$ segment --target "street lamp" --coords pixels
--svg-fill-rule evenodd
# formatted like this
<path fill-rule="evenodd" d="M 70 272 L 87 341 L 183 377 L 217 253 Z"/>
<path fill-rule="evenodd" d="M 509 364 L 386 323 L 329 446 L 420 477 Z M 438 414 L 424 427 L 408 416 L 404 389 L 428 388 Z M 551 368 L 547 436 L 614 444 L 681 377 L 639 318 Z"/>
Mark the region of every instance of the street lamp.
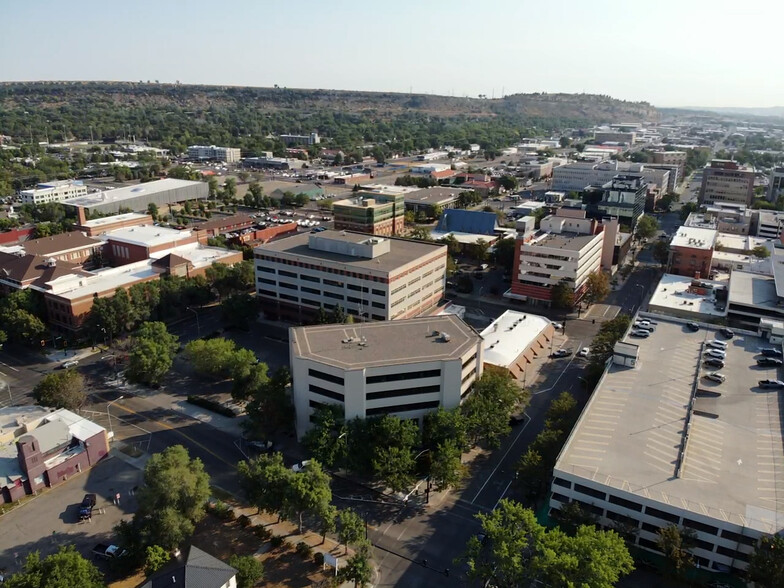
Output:
<path fill-rule="evenodd" d="M 197 328 L 197 337 L 200 338 L 200 325 L 198 312 L 194 309 L 190 307 L 186 307 L 187 310 L 193 312 L 196 318 Z"/>
<path fill-rule="evenodd" d="M 113 439 L 113 428 L 111 422 L 111 416 L 109 408 L 110 409 L 111 405 L 123 399 L 125 395 L 121 395 L 116 399 L 115 400 L 108 403 L 106 408 L 107 412 L 107 416 L 109 422 L 110 432 Z"/>

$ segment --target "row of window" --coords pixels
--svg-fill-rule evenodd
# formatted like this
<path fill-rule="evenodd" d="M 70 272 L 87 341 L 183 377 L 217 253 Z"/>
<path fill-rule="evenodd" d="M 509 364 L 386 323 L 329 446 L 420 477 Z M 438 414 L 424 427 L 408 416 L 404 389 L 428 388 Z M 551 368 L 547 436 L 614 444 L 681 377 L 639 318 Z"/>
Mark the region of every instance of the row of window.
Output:
<path fill-rule="evenodd" d="M 393 373 L 366 377 L 366 385 L 388 382 L 392 382 L 406 380 L 414 380 L 441 376 L 441 369 L 434 369 L 416 372 Z"/>
<path fill-rule="evenodd" d="M 440 401 L 433 401 L 429 402 L 423 402 L 392 406 L 375 408 L 366 410 L 366 416 L 382 416 L 388 414 L 421 410 L 435 409 L 440 405 Z"/>
<path fill-rule="evenodd" d="M 334 274 L 369 281 L 383 283 L 388 283 L 390 279 L 382 277 L 363 274 L 325 266 L 318 265 L 270 256 L 271 255 L 256 254 L 255 258 L 262 261 L 307 269 L 321 274 L 326 273 Z"/>
<path fill-rule="evenodd" d="M 424 386 L 378 392 L 366 393 L 366 399 L 367 401 L 408 396 L 440 392 L 440 385 L 432 385 L 430 386 Z"/>
<path fill-rule="evenodd" d="M 350 296 L 346 297 L 342 294 L 327 291 L 323 291 L 306 286 L 301 286 L 299 290 L 306 293 L 342 301 L 347 300 L 353 303 L 362 304 L 362 300 L 358 298 Z M 297 285 L 286 282 L 277 282 L 269 278 L 257 277 L 258 283 L 274 286 L 277 284 L 280 288 L 292 290 L 298 290 Z M 380 309 L 386 309 L 386 304 L 382 302 L 372 301 L 371 303 L 372 307 Z M 297 297 L 281 294 L 280 297 L 287 300 L 297 301 Z M 274 296 L 274 293 L 270 291 L 263 292 L 268 295 Z M 307 301 L 313 305 L 318 306 L 320 305 L 314 301 Z M 325 279 L 325 284 L 329 281 Z M 305 298 L 302 303 L 306 303 Z M 384 316 L 379 320 L 384 320 Z"/>

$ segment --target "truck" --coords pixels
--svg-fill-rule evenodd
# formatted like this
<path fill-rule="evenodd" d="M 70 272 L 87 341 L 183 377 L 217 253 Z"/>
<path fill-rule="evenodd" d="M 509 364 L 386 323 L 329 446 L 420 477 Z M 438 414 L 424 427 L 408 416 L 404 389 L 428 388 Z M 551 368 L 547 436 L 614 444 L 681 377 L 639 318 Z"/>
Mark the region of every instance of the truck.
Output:
<path fill-rule="evenodd" d="M 81 520 L 90 519 L 92 516 L 92 511 L 96 504 L 96 494 L 92 493 L 89 493 L 84 496 L 83 500 L 80 505 L 79 514 Z"/>
<path fill-rule="evenodd" d="M 108 545 L 100 543 L 94 547 L 92 551 L 95 557 L 110 560 L 117 559 L 129 555 L 127 550 L 115 545 Z"/>

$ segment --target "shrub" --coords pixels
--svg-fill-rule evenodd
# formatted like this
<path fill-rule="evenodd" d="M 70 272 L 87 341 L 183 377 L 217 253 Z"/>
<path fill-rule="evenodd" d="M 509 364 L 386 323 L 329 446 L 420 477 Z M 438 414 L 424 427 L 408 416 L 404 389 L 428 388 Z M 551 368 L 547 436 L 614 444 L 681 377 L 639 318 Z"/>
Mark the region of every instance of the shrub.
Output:
<path fill-rule="evenodd" d="M 325 559 L 324 553 L 320 552 L 316 552 L 315 554 L 314 552 L 313 558 L 314 562 L 319 566 L 323 566 Z"/>
<path fill-rule="evenodd" d="M 273 535 L 270 540 L 271 546 L 273 549 L 277 549 L 283 545 L 284 541 L 283 537 L 277 535 Z"/>
<path fill-rule="evenodd" d="M 251 522 L 250 518 L 246 515 L 242 514 L 239 518 L 238 516 L 238 521 L 241 527 L 245 528 L 249 526 L 250 526 Z"/>
<path fill-rule="evenodd" d="M 209 506 L 209 508 L 214 515 L 221 519 L 230 521 L 235 519 L 235 514 L 231 507 L 224 502 L 220 501 L 216 501 Z"/>
<path fill-rule="evenodd" d="M 254 527 L 253 532 L 255 536 L 264 541 L 270 540 L 272 534 L 270 530 L 266 527 L 262 525 Z"/>
<path fill-rule="evenodd" d="M 313 549 L 306 543 L 301 541 L 296 544 L 296 552 L 305 559 L 312 557 Z"/>
<path fill-rule="evenodd" d="M 187 402 L 215 412 L 224 416 L 233 418 L 237 416 L 232 409 L 207 398 L 190 395 L 187 398 Z"/>

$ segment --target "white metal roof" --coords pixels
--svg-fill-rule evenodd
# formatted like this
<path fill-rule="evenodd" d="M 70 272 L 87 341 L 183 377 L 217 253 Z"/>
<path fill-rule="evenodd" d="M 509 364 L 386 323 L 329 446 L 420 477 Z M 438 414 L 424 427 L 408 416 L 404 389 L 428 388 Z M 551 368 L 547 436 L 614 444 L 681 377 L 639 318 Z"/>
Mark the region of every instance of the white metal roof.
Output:
<path fill-rule="evenodd" d="M 526 350 L 540 335 L 545 328 L 551 324 L 548 318 L 512 310 L 507 310 L 482 332 L 484 353 L 484 362 L 502 367 L 506 367 L 512 364 L 522 352 Z"/>

